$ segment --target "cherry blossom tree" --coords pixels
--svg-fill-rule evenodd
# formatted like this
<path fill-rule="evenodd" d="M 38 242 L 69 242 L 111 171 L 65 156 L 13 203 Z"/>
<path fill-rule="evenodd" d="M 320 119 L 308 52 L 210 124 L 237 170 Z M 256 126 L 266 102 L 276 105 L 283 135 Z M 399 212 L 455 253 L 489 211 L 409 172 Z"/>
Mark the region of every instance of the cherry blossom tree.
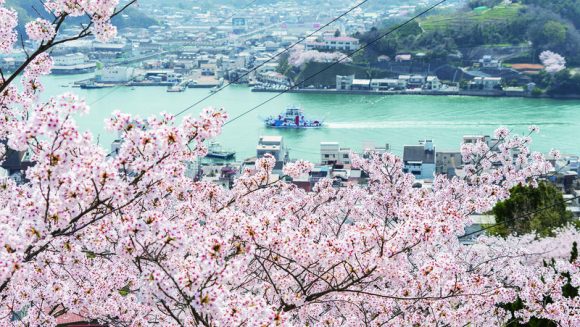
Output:
<path fill-rule="evenodd" d="M 554 74 L 565 69 L 566 69 L 566 62 L 565 58 L 558 54 L 551 51 L 545 51 L 540 54 L 539 58 L 545 67 L 546 72 L 551 73 L 549 74 Z"/>
<path fill-rule="evenodd" d="M 414 188 L 414 176 L 404 173 L 402 160 L 391 153 L 354 157 L 353 165 L 368 174 L 368 183 L 335 188 L 332 179 L 323 179 L 308 193 L 285 180 L 309 172 L 313 166 L 303 160 L 286 166 L 282 180 L 273 177 L 274 158 L 267 156 L 257 161 L 255 169 L 244 171 L 231 190 L 187 178 L 184 164 L 208 153 L 203 142 L 219 134 L 228 117 L 224 111 L 205 108 L 197 118 L 185 117 L 181 122 L 165 112 L 147 119 L 117 112 L 106 122 L 109 131 L 122 135 L 122 147 L 112 155 L 94 143 L 92 134 L 78 130 L 74 118 L 90 110 L 84 100 L 69 93 L 42 102 L 38 96 L 42 89 L 41 76 L 49 73 L 52 62 L 46 51 L 59 43 L 58 32 L 67 16 L 89 15 L 94 21 L 78 37 L 110 38 L 115 32 L 109 18 L 120 12 L 117 1 L 45 0 L 45 7 L 57 17 L 53 22 L 38 20 L 28 24 L 25 31 L 40 44 L 20 69 L 3 79 L 0 91 L 0 136 L 11 149 L 29 152 L 35 165 L 26 171 L 26 182 L 0 181 L 0 325 L 51 326 L 66 312 L 114 326 L 254 326 L 283 325 L 296 326 L 501 325 L 516 318 L 523 322 L 536 317 L 551 320 L 565 327 L 580 324 L 579 297 L 571 297 L 563 288 L 580 286 L 580 261 L 570 259 L 569 251 L 580 236 L 572 227 L 559 230 L 554 238 L 537 239 L 535 235 L 475 238 L 469 246 L 461 242 L 470 214 L 488 212 L 496 202 L 507 198 L 513 185 L 533 185 L 553 168 L 541 154 L 529 151 L 530 136 L 512 135 L 507 128 L 497 129 L 495 147 L 482 142 L 462 146 L 465 177 L 435 176 L 432 189 Z M 15 41 L 15 12 L 0 6 L 0 46 L 8 52 Z M 504 306 L 517 301 L 523 304 L 515 311 Z M 13 85 L 21 72 L 21 88 Z"/>
<path fill-rule="evenodd" d="M 330 63 L 335 62 L 340 60 L 343 62 L 352 62 L 352 60 L 344 54 L 340 52 L 322 52 L 315 50 L 306 50 L 298 47 L 290 53 L 288 61 L 291 65 L 295 67 L 299 67 L 303 65 L 311 62 L 324 63 Z"/>

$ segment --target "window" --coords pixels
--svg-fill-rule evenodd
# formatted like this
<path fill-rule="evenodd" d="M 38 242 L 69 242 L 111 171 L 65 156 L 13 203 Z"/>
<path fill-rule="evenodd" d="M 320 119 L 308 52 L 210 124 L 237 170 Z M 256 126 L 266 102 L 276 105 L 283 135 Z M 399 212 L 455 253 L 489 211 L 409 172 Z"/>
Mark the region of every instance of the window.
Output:
<path fill-rule="evenodd" d="M 325 158 L 329 158 L 330 157 L 329 154 L 325 154 L 324 156 Z"/>
<path fill-rule="evenodd" d="M 349 155 L 347 154 L 343 154 L 343 159 L 348 159 L 349 157 Z"/>

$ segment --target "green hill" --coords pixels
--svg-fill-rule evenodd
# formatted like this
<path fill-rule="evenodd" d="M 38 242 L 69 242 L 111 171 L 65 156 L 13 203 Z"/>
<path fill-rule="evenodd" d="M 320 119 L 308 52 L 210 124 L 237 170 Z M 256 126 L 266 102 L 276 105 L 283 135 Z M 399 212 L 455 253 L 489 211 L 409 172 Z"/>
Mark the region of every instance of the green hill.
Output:
<path fill-rule="evenodd" d="M 478 24 L 483 23 L 490 24 L 503 23 L 516 18 L 524 7 L 523 5 L 516 3 L 515 4 L 495 6 L 491 8 L 483 7 L 476 8 L 468 12 L 464 12 L 447 15 L 438 15 L 430 16 L 420 22 L 421 28 L 425 31 L 433 31 L 446 28 L 459 28 L 467 24 Z"/>
<path fill-rule="evenodd" d="M 37 18 L 41 14 L 45 16 L 43 18 L 49 19 L 50 15 L 43 9 L 40 1 L 22 0 L 7 0 L 6 3 L 7 7 L 12 8 L 18 13 L 19 23 L 18 29 L 20 34 L 24 32 L 23 26 L 28 22 Z M 113 19 L 113 23 L 120 29 L 128 27 L 143 27 L 145 28 L 157 24 L 156 20 L 150 17 L 135 7 L 128 7 L 124 13 L 124 17 L 120 15 Z M 75 17 L 66 20 L 68 25 L 79 25 L 83 23 L 87 23 L 87 17 Z"/>

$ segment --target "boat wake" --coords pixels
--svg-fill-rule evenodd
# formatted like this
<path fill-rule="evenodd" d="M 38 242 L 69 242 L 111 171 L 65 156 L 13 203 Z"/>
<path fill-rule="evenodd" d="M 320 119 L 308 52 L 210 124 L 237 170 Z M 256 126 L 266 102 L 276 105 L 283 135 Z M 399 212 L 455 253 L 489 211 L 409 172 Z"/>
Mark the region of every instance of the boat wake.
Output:
<path fill-rule="evenodd" d="M 495 127 L 504 126 L 527 126 L 534 125 L 543 126 L 570 125 L 569 123 L 561 122 L 548 122 L 544 123 L 540 122 L 489 122 L 463 122 L 459 121 L 455 122 L 451 121 L 382 121 L 376 121 L 374 122 L 328 122 L 325 124 L 327 128 L 334 129 L 387 129 L 410 128 L 423 128 L 427 127 L 432 128 L 470 127 L 489 126 Z"/>

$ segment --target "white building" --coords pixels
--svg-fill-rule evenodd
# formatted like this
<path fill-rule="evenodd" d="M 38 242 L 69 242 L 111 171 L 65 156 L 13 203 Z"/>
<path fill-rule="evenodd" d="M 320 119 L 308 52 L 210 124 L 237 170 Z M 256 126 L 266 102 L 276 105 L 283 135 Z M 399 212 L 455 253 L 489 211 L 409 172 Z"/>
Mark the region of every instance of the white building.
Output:
<path fill-rule="evenodd" d="M 492 58 L 492 56 L 488 55 L 484 55 L 482 59 L 479 60 L 480 67 L 485 68 L 500 68 L 501 66 L 501 61 Z"/>
<path fill-rule="evenodd" d="M 351 165 L 351 148 L 341 148 L 339 142 L 321 142 L 320 145 L 321 165 L 327 165 L 331 166 L 336 165 Z"/>
<path fill-rule="evenodd" d="M 374 91 L 380 91 L 397 90 L 401 90 L 406 88 L 406 82 L 402 80 L 396 79 L 372 79 L 371 82 L 370 88 Z"/>
<path fill-rule="evenodd" d="M 501 77 L 475 77 L 471 83 L 470 81 L 470 88 L 472 89 L 489 90 L 493 90 L 497 89 L 502 86 L 501 85 L 501 81 L 502 81 Z"/>
<path fill-rule="evenodd" d="M 52 69 L 52 73 L 57 74 L 79 74 L 93 72 L 96 67 L 96 62 L 90 62 L 87 56 L 82 53 L 73 53 L 60 56 L 55 56 L 53 59 L 54 61 L 54 65 Z"/>
<path fill-rule="evenodd" d="M 275 71 L 269 71 L 262 73 L 258 73 L 256 76 L 258 81 L 265 83 L 281 85 L 285 85 L 287 86 L 291 84 L 289 79 L 286 76 Z"/>
<path fill-rule="evenodd" d="M 433 179 L 436 167 L 435 164 L 436 152 L 432 140 L 419 141 L 419 145 L 408 145 L 404 146 L 403 157 L 404 168 L 403 171 L 415 175 L 419 179 Z"/>
<path fill-rule="evenodd" d="M 267 154 L 271 154 L 276 160 L 280 162 L 284 160 L 285 148 L 283 138 L 282 136 L 261 136 L 258 143 L 256 150 L 256 154 L 257 158 L 261 158 Z"/>
<path fill-rule="evenodd" d="M 360 44 L 358 39 L 350 37 L 344 36 L 338 37 L 326 37 L 319 41 L 309 42 L 305 43 L 305 50 L 318 50 L 341 51 L 354 51 L 358 49 Z"/>
<path fill-rule="evenodd" d="M 106 67 L 96 72 L 96 81 L 103 83 L 126 83 L 132 80 L 135 74 L 135 69 L 131 67 L 114 66 L 110 67 Z"/>
<path fill-rule="evenodd" d="M 351 90 L 355 75 L 344 76 L 338 75 L 336 77 L 336 89 L 339 90 Z"/>
<path fill-rule="evenodd" d="M 424 88 L 430 90 L 437 90 L 441 89 L 442 84 L 437 76 L 427 76 Z"/>

